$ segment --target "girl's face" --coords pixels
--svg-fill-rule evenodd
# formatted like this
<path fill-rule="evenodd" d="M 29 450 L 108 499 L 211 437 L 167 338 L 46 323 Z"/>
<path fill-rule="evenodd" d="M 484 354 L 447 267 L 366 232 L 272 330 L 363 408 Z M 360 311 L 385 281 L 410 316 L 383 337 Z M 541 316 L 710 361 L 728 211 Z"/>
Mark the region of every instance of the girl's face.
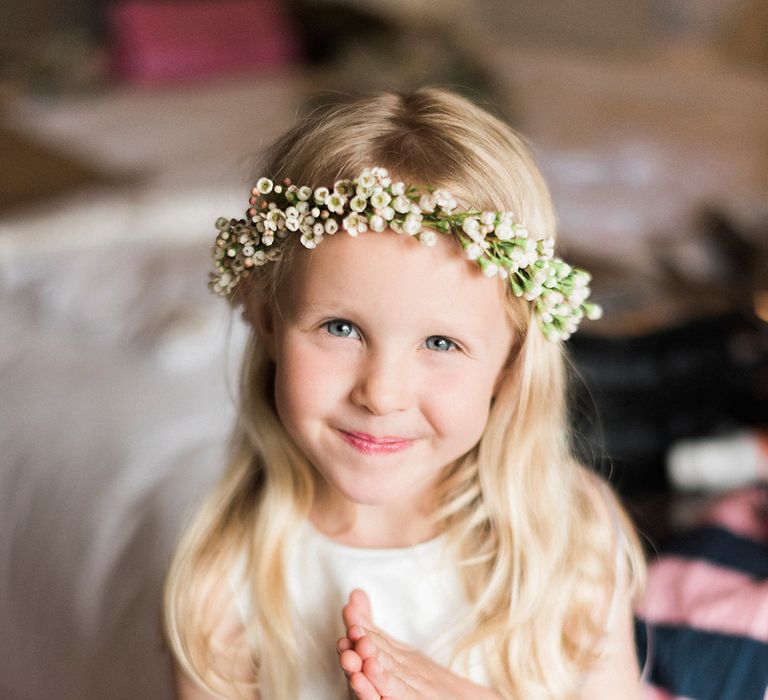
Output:
<path fill-rule="evenodd" d="M 275 396 L 278 414 L 287 431 L 322 476 L 320 487 L 332 501 L 344 505 L 394 506 L 400 512 L 410 504 L 418 507 L 433 493 L 443 469 L 472 448 L 482 435 L 497 379 L 509 353 L 513 334 L 505 309 L 503 285 L 498 279 L 486 279 L 475 263 L 466 260 L 456 242 L 439 234 L 437 246 L 428 249 L 407 235 L 368 232 L 355 239 L 342 232 L 325 238 L 313 252 L 300 248 L 279 291 L 279 308 L 265 315 L 263 334 L 276 365 Z"/>

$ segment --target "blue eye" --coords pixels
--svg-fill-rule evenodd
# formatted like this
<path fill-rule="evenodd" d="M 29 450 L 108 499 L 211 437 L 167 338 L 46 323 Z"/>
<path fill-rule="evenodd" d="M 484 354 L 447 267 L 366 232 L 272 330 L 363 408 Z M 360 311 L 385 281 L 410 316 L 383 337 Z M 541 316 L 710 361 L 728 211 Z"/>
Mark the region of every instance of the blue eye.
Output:
<path fill-rule="evenodd" d="M 451 340 L 442 336 L 430 336 L 426 341 L 426 347 L 431 350 L 442 352 L 450 351 L 458 348 L 458 346 Z"/>
<path fill-rule="evenodd" d="M 322 324 L 329 334 L 339 337 L 354 337 L 359 338 L 359 335 L 354 325 L 349 322 L 342 319 L 335 319 Z"/>

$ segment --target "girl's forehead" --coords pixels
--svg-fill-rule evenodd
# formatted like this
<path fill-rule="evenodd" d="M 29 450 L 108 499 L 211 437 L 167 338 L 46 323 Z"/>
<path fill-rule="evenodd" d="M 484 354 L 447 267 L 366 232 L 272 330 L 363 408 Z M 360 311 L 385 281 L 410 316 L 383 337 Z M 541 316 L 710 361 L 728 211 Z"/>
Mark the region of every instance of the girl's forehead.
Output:
<path fill-rule="evenodd" d="M 354 238 L 342 233 L 327 237 L 313 250 L 298 250 L 287 282 L 293 304 L 317 306 L 338 304 L 365 312 L 389 316 L 402 313 L 412 317 L 431 316 L 438 320 L 468 320 L 477 324 L 504 323 L 506 319 L 505 291 L 503 282 L 497 278 L 487 279 L 477 265 L 466 259 L 458 243 L 448 236 L 438 235 L 437 244 L 431 247 L 424 246 L 406 234 L 398 234 L 388 230 L 383 232 L 366 232 Z"/>

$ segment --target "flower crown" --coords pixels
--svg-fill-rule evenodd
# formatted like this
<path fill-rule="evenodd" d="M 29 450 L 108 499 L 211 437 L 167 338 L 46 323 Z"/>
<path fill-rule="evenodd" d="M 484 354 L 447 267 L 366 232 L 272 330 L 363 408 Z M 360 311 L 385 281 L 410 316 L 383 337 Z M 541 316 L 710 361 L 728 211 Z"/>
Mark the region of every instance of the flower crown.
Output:
<path fill-rule="evenodd" d="M 249 201 L 251 206 L 244 219 L 219 218 L 215 224 L 219 232 L 213 250 L 215 271 L 210 274 L 209 289 L 222 296 L 230 297 L 240 280 L 249 275 L 250 269 L 282 258 L 280 241 L 295 233 L 306 248 L 315 248 L 326 235 L 332 235 L 341 229 L 354 237 L 369 230 L 380 232 L 388 228 L 415 238 L 428 247 L 435 245 L 438 233 L 451 235 L 459 241 L 469 259 L 474 260 L 488 277 L 498 276 L 507 281 L 515 295 L 531 301 L 545 336 L 552 341 L 567 340 L 583 318 L 598 319 L 602 314 L 601 306 L 588 302 L 590 274 L 553 256 L 554 242 L 552 238 L 534 239 L 511 212 L 457 211 L 457 203 L 447 191 L 430 188 L 407 187 L 401 182 L 393 182 L 383 167 L 366 168 L 356 179 L 336 181 L 332 191 L 325 187 L 296 186 L 287 179 L 280 185 L 265 177 L 258 180 Z"/>

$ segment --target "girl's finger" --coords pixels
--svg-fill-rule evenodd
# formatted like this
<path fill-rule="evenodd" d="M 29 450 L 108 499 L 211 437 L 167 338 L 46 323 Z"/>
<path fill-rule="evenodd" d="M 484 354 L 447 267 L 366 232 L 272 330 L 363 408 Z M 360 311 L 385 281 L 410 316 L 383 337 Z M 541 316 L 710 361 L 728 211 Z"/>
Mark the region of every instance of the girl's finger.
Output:
<path fill-rule="evenodd" d="M 363 672 L 377 693 L 382 696 L 390 696 L 405 700 L 409 697 L 409 686 L 395 674 L 384 669 L 377 656 L 363 660 Z"/>
<path fill-rule="evenodd" d="M 369 679 L 361 672 L 357 672 L 350 675 L 348 679 L 348 684 L 355 694 L 358 700 L 381 700 L 380 694 L 371 683 Z"/>
<path fill-rule="evenodd" d="M 363 667 L 363 661 L 359 655 L 359 654 L 352 650 L 344 650 L 339 657 L 339 662 L 342 668 L 348 676 L 351 674 L 356 673 L 361 671 Z"/>
<path fill-rule="evenodd" d="M 336 648 L 338 653 L 341 654 L 342 652 L 352 648 L 353 646 L 352 642 L 346 637 L 341 637 L 337 642 Z"/>

